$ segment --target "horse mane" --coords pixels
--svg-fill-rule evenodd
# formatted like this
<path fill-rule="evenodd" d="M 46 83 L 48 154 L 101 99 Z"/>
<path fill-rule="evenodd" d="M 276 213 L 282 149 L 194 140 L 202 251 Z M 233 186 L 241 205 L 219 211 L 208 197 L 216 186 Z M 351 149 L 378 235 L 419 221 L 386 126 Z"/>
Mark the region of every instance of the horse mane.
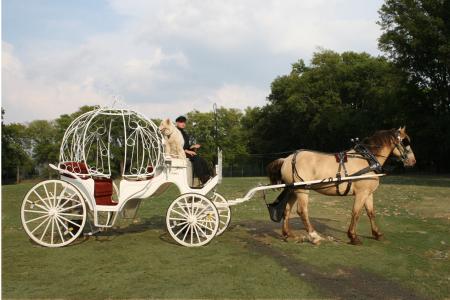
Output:
<path fill-rule="evenodd" d="M 374 155 L 378 155 L 385 146 L 389 146 L 394 143 L 396 142 L 397 136 L 397 129 L 391 129 L 387 130 L 380 130 L 375 132 L 372 136 L 368 137 L 363 140 L 363 144 L 367 147 L 369 151 L 371 151 Z"/>

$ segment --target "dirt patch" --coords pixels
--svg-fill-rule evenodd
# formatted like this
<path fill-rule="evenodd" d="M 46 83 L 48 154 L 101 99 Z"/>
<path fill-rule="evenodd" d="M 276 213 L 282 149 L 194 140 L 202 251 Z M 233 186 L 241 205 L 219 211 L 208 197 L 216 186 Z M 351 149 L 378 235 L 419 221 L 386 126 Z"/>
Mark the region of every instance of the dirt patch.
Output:
<path fill-rule="evenodd" d="M 247 247 L 253 252 L 268 256 L 273 259 L 286 271 L 313 286 L 325 296 L 340 299 L 349 299 L 353 298 L 360 299 L 427 299 L 417 293 L 379 275 L 358 269 L 337 265 L 334 272 L 328 273 L 322 271 L 316 266 L 295 259 L 290 257 L 281 251 L 272 247 L 268 241 L 270 237 L 281 238 L 276 228 L 279 228 L 279 224 L 261 221 L 251 221 L 247 222 L 242 222 L 238 225 L 248 228 L 252 239 L 246 239 Z M 325 225 L 322 229 L 327 229 Z"/>

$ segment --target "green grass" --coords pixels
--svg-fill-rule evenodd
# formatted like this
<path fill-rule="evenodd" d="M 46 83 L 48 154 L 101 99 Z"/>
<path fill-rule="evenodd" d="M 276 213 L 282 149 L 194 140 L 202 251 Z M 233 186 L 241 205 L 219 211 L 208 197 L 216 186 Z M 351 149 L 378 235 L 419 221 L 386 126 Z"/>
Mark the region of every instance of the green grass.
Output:
<path fill-rule="evenodd" d="M 310 214 L 314 226 L 327 240 L 317 247 L 309 243 L 283 242 L 280 238 L 280 224 L 270 222 L 264 203 L 259 195 L 254 200 L 232 208 L 232 221 L 229 229 L 206 246 L 198 248 L 185 248 L 174 243 L 165 229 L 165 212 L 171 201 L 177 197 L 177 191 L 172 188 L 161 196 L 144 201 L 136 220 L 132 222 L 121 221 L 118 228 L 96 237 L 90 237 L 71 246 L 55 249 L 40 247 L 30 241 L 22 228 L 20 220 L 20 206 L 23 197 L 33 184 L 29 183 L 2 187 L 2 297 L 7 298 L 62 298 L 85 299 L 112 298 L 352 298 L 395 298 L 399 299 L 430 298 L 439 299 L 449 297 L 450 275 L 450 178 L 393 176 L 382 179 L 383 183 L 374 195 L 377 221 L 386 238 L 381 243 L 370 238 L 370 227 L 366 216 L 361 217 L 357 228 L 364 244 L 360 246 L 348 246 L 346 235 L 353 198 L 327 197 L 312 193 Z M 218 190 L 228 199 L 240 197 L 251 187 L 267 181 L 263 178 L 226 178 Z M 293 231 L 300 235 L 304 234 L 303 226 L 297 217 L 292 220 Z M 277 193 L 270 193 L 267 198 L 274 199 Z"/>

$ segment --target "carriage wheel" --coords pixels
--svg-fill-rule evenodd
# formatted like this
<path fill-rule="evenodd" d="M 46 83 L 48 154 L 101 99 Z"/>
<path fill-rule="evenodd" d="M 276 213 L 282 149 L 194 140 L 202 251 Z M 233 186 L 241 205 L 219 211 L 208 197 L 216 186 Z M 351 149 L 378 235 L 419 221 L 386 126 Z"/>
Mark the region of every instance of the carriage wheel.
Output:
<path fill-rule="evenodd" d="M 59 247 L 67 245 L 77 239 L 82 232 L 87 218 L 85 201 L 75 187 L 68 183 L 60 180 L 47 180 L 36 185 L 27 193 L 22 203 L 21 212 L 22 225 L 29 237 L 38 244 L 48 247 Z"/>
<path fill-rule="evenodd" d="M 189 193 L 180 196 L 174 200 L 168 209 L 166 218 L 166 222 L 169 233 L 174 239 L 176 241 L 183 246 L 192 247 L 204 245 L 211 241 L 216 234 L 219 227 L 219 214 L 214 204 L 209 199 L 202 195 Z"/>
<path fill-rule="evenodd" d="M 229 224 L 231 219 L 231 211 L 227 201 L 223 196 L 216 192 L 215 191 L 211 199 L 218 211 L 219 215 L 219 228 L 216 234 L 216 235 L 220 235 L 225 231 Z"/>

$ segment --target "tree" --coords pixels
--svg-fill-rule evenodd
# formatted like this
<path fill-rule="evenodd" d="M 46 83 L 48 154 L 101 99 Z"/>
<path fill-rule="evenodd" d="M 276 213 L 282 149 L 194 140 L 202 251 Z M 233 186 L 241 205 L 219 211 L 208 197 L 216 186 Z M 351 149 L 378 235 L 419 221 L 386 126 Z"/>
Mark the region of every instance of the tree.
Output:
<path fill-rule="evenodd" d="M 379 48 L 387 53 L 389 57 L 402 69 L 408 73 L 411 81 L 425 92 L 428 96 L 423 108 L 442 113 L 450 113 L 450 1 L 442 0 L 386 0 L 379 11 L 380 19 L 378 23 L 384 32 L 379 39 Z"/>
<path fill-rule="evenodd" d="M 2 108 L 2 181 L 8 181 L 14 178 L 17 183 L 19 183 L 24 173 L 29 173 L 33 168 L 33 162 L 30 156 L 30 145 L 25 126 L 21 124 L 14 123 L 6 125 L 3 122 L 3 116 L 5 112 Z"/>
<path fill-rule="evenodd" d="M 241 111 L 237 109 L 229 109 L 221 107 L 217 111 L 216 117 L 213 112 L 206 112 L 192 111 L 187 114 L 187 130 L 194 140 L 192 142 L 198 143 L 202 145 L 201 150 L 201 154 L 208 161 L 214 161 L 217 151 L 217 147 L 221 148 L 225 154 L 224 159 L 224 165 L 242 162 L 246 158 L 248 153 L 247 146 L 248 143 L 243 132 L 241 123 L 243 115 Z"/>
<path fill-rule="evenodd" d="M 368 135 L 379 129 L 398 126 L 406 120 L 401 108 L 406 101 L 399 92 L 405 80 L 404 75 L 383 57 L 373 57 L 366 53 L 345 52 L 341 54 L 328 50 L 321 50 L 314 54 L 309 67 L 301 60 L 293 64 L 290 74 L 277 77 L 272 83 L 267 105 L 261 108 L 247 109 L 243 124 L 252 138 L 251 149 L 252 153 L 265 153 L 289 151 L 302 148 L 307 148 L 328 151 L 337 151 L 349 147 L 349 141 L 351 137 Z"/>
<path fill-rule="evenodd" d="M 408 74 L 408 79 L 411 84 L 405 93 L 411 99 L 405 109 L 412 126 L 409 126 L 414 135 L 415 140 L 420 142 L 417 145 L 418 163 L 438 171 L 450 171 L 450 159 L 447 155 L 450 151 L 450 1 L 446 0 L 386 0 L 379 11 L 380 17 L 379 23 L 383 32 L 379 40 L 379 46 L 399 68 Z"/>

